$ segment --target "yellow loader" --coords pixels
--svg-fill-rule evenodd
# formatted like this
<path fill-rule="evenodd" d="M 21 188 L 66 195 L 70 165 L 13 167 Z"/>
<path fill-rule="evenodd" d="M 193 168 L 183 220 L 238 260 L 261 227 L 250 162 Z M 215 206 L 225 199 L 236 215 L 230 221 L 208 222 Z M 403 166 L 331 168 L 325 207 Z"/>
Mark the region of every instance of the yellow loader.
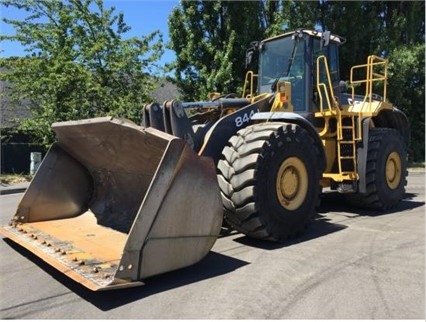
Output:
<path fill-rule="evenodd" d="M 396 206 L 404 196 L 407 171 L 407 148 L 410 137 L 407 117 L 387 100 L 387 61 L 381 57 L 369 56 L 366 63 L 351 68 L 348 92 L 342 85 L 339 76 L 338 49 L 346 40 L 339 36 L 307 29 L 298 30 L 253 43 L 247 51 L 246 64 L 255 55 L 259 56 L 258 74 L 248 71 L 242 94 L 214 95 L 209 101 L 193 102 L 167 101 L 163 104 L 151 103 L 143 107 L 143 125 L 139 126 L 127 120 L 108 117 L 56 123 L 52 126 L 57 139 L 47 154 L 22 199 L 9 225 L 1 228 L 1 233 L 26 248 L 63 273 L 92 290 L 103 290 L 141 285 L 146 278 L 194 264 L 203 258 L 215 243 L 224 220 L 234 229 L 254 238 L 279 242 L 302 232 L 316 212 L 322 188 L 337 190 L 350 202 L 364 208 L 385 210 Z M 381 94 L 373 93 L 378 88 Z"/>

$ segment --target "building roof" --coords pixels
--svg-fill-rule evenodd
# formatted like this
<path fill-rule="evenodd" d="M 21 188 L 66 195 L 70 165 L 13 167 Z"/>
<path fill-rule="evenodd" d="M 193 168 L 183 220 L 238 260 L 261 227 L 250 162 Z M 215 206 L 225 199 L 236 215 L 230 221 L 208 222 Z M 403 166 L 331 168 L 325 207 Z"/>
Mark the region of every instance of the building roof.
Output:
<path fill-rule="evenodd" d="M 31 118 L 31 112 L 28 105 L 28 101 L 22 101 L 22 104 L 15 106 L 12 105 L 9 98 L 7 94 L 8 88 L 10 84 L 4 81 L 0 81 L 0 93 L 2 93 L 0 96 L 0 127 L 2 129 L 15 127 L 19 121 L 24 119 Z M 157 88 L 153 91 L 152 95 L 155 101 L 161 104 L 165 101 L 168 100 L 176 99 L 178 95 L 178 90 L 176 86 L 172 83 L 166 80 L 161 80 Z"/>
<path fill-rule="evenodd" d="M 169 81 L 163 79 L 159 82 L 159 86 L 153 91 L 152 95 L 155 101 L 161 104 L 165 101 L 168 100 L 177 99 L 178 95 L 179 95 L 178 88 L 174 84 Z"/>

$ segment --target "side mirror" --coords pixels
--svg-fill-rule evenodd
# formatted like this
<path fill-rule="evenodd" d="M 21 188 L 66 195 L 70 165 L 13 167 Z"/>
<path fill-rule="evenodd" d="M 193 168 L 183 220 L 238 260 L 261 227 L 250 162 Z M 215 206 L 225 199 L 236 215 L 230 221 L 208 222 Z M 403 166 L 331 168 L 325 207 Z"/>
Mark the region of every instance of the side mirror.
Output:
<path fill-rule="evenodd" d="M 258 50 L 259 44 L 258 40 L 250 43 L 250 47 L 246 50 L 245 65 L 246 70 L 247 68 L 250 64 L 252 60 L 254 52 Z"/>
<path fill-rule="evenodd" d="M 246 52 L 245 64 L 245 68 L 247 68 L 250 64 L 251 63 L 254 51 L 255 50 L 250 50 L 249 48 Z"/>
<path fill-rule="evenodd" d="M 341 80 L 339 83 L 339 88 L 341 93 L 346 93 L 347 91 L 347 85 L 345 81 Z"/>
<path fill-rule="evenodd" d="M 331 32 L 329 31 L 324 31 L 322 34 L 321 40 L 320 43 L 320 47 L 322 48 L 328 46 L 330 39 Z"/>

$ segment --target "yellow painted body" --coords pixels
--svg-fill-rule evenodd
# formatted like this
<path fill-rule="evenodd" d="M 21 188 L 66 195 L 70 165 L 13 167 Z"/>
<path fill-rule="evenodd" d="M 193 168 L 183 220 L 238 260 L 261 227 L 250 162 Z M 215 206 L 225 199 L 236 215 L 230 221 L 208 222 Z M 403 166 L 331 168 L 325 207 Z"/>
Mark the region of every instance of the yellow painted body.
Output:
<path fill-rule="evenodd" d="M 318 130 L 320 136 L 323 140 L 327 161 L 327 165 L 326 170 L 323 174 L 322 186 L 329 186 L 331 182 L 355 181 L 359 179 L 357 168 L 357 157 L 356 144 L 363 139 L 362 134 L 361 122 L 364 118 L 378 115 L 381 110 L 388 109 L 392 109 L 393 105 L 386 101 L 387 73 L 387 61 L 379 57 L 373 55 L 368 57 L 367 64 L 355 66 L 351 68 L 350 84 L 352 91 L 352 99 L 345 105 L 340 105 L 334 94 L 330 75 L 327 60 L 325 56 L 319 56 L 317 59 L 317 89 L 319 96 L 319 110 L 315 115 L 316 118 L 322 118 L 324 121 L 324 127 Z M 373 99 L 373 83 L 382 82 L 383 87 L 382 100 L 377 100 Z M 365 93 L 362 100 L 356 98 L 354 87 L 360 84 L 365 85 Z M 366 77 L 362 79 L 354 79 L 354 71 L 363 69 Z M 321 82 L 319 78 L 321 65 L 326 73 L 327 83 Z M 335 124 L 334 128 L 329 125 Z"/>
<path fill-rule="evenodd" d="M 318 56 L 317 61 L 317 75 L 316 86 L 319 97 L 319 105 L 315 117 L 323 120 L 323 126 L 317 129 L 319 135 L 322 140 L 327 163 L 321 183 L 325 187 L 330 186 L 332 182 L 354 181 L 359 180 L 357 158 L 356 144 L 363 139 L 361 123 L 364 118 L 378 115 L 380 111 L 393 108 L 392 104 L 387 101 L 387 60 L 373 55 L 368 57 L 366 64 L 351 67 L 350 84 L 352 91 L 352 99 L 344 105 L 340 103 L 334 93 L 331 80 L 326 56 Z M 276 86 L 275 97 L 272 103 L 271 112 L 293 112 L 291 89 L 291 83 L 286 81 L 279 81 Z M 243 96 L 254 100 L 258 97 L 265 95 L 255 96 L 255 85 L 258 75 L 250 71 L 246 76 L 243 92 Z M 382 100 L 374 99 L 373 90 L 373 84 L 382 83 Z M 355 87 L 360 85 L 365 86 L 365 92 L 363 96 L 355 96 Z M 327 83 L 321 82 L 319 78 L 321 65 L 326 72 Z M 355 71 L 362 71 L 365 78 L 355 79 Z M 374 126 L 371 121 L 369 126 Z"/>

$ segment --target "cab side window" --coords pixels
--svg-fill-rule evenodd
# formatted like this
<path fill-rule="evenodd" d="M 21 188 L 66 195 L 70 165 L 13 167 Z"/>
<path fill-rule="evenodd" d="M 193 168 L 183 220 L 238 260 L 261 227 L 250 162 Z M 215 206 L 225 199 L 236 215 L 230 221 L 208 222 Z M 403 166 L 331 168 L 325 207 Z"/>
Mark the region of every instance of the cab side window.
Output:
<path fill-rule="evenodd" d="M 340 82 L 339 70 L 338 51 L 337 44 L 330 42 L 328 46 L 321 48 L 319 39 L 313 39 L 313 76 L 314 92 L 316 89 L 317 75 L 317 58 L 322 55 L 326 56 L 332 84 L 333 89 L 335 96 L 340 96 L 339 80 Z M 319 79 L 320 83 L 325 83 L 328 89 L 329 86 L 326 71 L 322 63 L 319 69 Z"/>

